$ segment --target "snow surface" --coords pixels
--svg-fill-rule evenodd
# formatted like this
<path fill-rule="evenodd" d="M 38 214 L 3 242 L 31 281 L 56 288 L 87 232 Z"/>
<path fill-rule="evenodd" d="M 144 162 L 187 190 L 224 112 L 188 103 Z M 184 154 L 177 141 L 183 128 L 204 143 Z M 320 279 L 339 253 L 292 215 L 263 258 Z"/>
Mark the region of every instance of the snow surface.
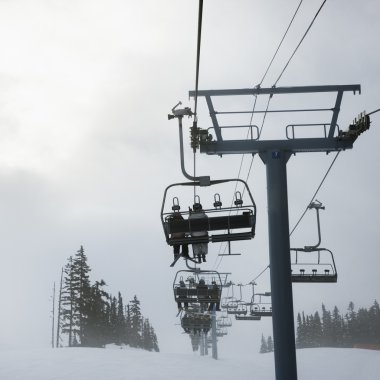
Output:
<path fill-rule="evenodd" d="M 122 349 L 115 347 L 108 347 L 107 349 L 83 348 L 4 350 L 0 351 L 0 380 L 154 380 L 170 380 L 179 379 L 183 380 L 206 379 L 231 380 L 235 379 L 244 380 L 252 379 L 269 380 L 275 380 L 273 353 L 264 354 L 254 353 L 243 356 L 229 357 L 220 356 L 219 360 L 213 360 L 210 355 L 201 357 L 199 353 L 191 354 L 154 353 L 130 348 Z M 337 380 L 372 380 L 379 379 L 380 369 L 380 351 L 375 351 L 355 349 L 333 349 L 323 348 L 297 350 L 298 378 L 310 380 L 332 379 Z"/>

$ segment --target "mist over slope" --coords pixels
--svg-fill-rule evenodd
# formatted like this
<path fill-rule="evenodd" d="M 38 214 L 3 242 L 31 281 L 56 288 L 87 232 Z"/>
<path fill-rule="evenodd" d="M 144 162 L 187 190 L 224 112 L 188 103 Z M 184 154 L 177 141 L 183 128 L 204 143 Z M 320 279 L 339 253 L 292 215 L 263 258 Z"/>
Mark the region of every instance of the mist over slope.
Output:
<path fill-rule="evenodd" d="M 113 346 L 106 349 L 86 348 L 39 349 L 0 350 L 0 380 L 126 380 L 172 380 L 180 378 L 181 380 L 206 379 L 231 380 L 233 377 L 242 380 L 254 379 L 275 380 L 273 354 L 248 353 L 243 356 L 239 355 L 221 356 L 218 360 L 214 360 L 209 356 L 200 357 L 198 353 L 181 354 L 148 352 L 131 348 L 121 349 Z M 320 348 L 297 350 L 298 375 L 299 379 L 318 380 L 322 378 L 338 380 L 370 380 L 378 378 L 380 371 L 380 351 L 352 349 Z"/>

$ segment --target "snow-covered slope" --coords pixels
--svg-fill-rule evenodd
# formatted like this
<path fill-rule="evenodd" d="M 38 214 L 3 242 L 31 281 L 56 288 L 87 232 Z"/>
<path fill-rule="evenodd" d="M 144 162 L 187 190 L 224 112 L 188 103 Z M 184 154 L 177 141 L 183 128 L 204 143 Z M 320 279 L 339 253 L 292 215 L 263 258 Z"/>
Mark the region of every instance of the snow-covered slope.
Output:
<path fill-rule="evenodd" d="M 274 380 L 274 369 L 273 354 L 246 353 L 244 357 L 222 357 L 216 361 L 209 356 L 201 357 L 197 354 L 187 354 L 150 353 L 142 350 L 111 348 L 104 349 L 78 348 L 61 348 L 63 349 L 9 350 L 0 351 L 0 380 L 7 380 L 178 380 L 210 379 L 227 380 L 235 379 L 244 380 L 254 379 L 267 380 Z M 374 380 L 379 378 L 380 370 L 380 351 L 374 351 L 354 349 L 325 349 L 306 349 L 297 351 L 298 373 L 299 379 L 316 380 L 326 379 L 343 380 Z"/>

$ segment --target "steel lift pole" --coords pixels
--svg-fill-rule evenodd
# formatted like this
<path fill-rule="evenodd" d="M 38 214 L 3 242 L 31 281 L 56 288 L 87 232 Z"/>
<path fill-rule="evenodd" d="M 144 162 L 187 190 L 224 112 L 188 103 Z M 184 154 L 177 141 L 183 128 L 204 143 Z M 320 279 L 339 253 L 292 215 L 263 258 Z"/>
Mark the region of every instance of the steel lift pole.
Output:
<path fill-rule="evenodd" d="M 276 379 L 282 379 L 293 380 L 297 379 L 296 353 L 295 342 L 293 302 L 291 276 L 290 246 L 289 231 L 286 164 L 289 158 L 290 154 L 283 151 L 271 150 L 260 155 L 266 166 L 267 188 L 268 221 L 270 268 L 273 328 L 275 365 Z"/>
<path fill-rule="evenodd" d="M 204 333 L 203 330 L 200 334 L 200 356 L 204 356 L 205 354 L 205 344 L 204 346 L 205 341 L 204 337 Z"/>
<path fill-rule="evenodd" d="M 216 330 L 216 307 L 214 304 L 214 307 L 212 311 L 212 327 L 211 331 L 212 341 L 212 358 L 216 360 L 218 359 L 217 341 Z"/>

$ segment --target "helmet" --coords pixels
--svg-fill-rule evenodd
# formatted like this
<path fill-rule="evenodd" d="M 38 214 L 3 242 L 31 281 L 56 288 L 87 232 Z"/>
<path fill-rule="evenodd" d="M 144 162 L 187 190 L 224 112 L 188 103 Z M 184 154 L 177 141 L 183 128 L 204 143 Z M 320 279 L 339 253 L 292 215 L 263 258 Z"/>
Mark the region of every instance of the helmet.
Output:
<path fill-rule="evenodd" d="M 194 203 L 193 205 L 193 209 L 194 211 L 198 211 L 202 210 L 202 205 L 199 203 Z"/>

